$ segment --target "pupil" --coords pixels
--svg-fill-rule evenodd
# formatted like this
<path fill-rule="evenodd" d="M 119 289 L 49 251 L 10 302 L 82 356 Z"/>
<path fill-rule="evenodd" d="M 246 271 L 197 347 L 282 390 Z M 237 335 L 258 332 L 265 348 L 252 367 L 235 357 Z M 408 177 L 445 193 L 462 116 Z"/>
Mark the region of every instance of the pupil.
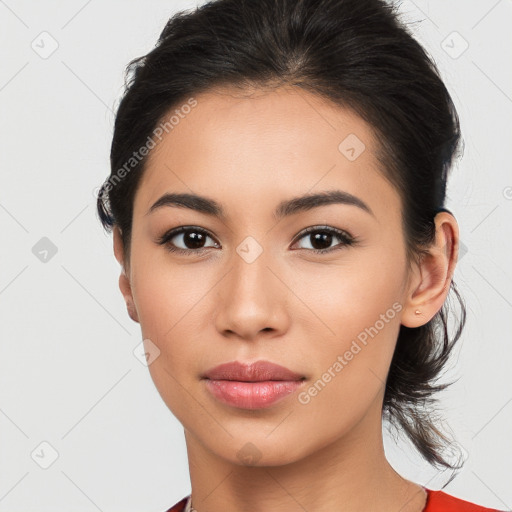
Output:
<path fill-rule="evenodd" d="M 312 246 L 316 249 L 322 249 L 329 248 L 331 244 L 333 235 L 329 233 L 318 233 L 313 235 L 312 234 L 313 243 L 312 241 Z M 327 242 L 326 246 L 322 246 L 322 243 L 324 243 Z M 319 241 L 320 243 L 320 247 L 317 246 Z"/>
<path fill-rule="evenodd" d="M 194 249 L 200 248 L 202 247 L 202 243 L 204 243 L 204 238 L 203 234 L 195 232 L 186 232 L 184 236 L 185 245 L 189 248 Z"/>

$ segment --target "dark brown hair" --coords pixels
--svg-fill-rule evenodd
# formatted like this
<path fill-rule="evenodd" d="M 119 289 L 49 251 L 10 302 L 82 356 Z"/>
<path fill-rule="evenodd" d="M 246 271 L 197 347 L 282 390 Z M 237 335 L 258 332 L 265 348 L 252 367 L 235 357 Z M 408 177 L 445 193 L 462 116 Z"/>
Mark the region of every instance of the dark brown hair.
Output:
<path fill-rule="evenodd" d="M 148 157 L 133 160 L 133 156 L 149 141 L 156 128 L 170 111 L 200 92 L 225 85 L 243 90 L 291 85 L 352 110 L 370 124 L 379 142 L 377 155 L 383 174 L 397 189 L 401 196 L 403 228 L 409 263 L 420 260 L 435 237 L 434 216 L 444 209 L 447 176 L 460 145 L 459 121 L 454 105 L 434 63 L 400 19 L 397 7 L 382 0 L 215 0 L 189 11 L 178 12 L 168 21 L 153 50 L 129 63 L 126 72 L 124 94 L 118 107 L 111 149 L 111 173 L 100 190 L 97 205 L 100 219 L 107 230 L 117 225 L 121 230 L 125 253 L 129 257 L 134 196 Z M 430 322 L 417 328 L 401 327 L 386 385 L 383 413 L 395 426 L 401 427 L 425 459 L 435 466 L 456 467 L 443 457 L 443 448 L 449 441 L 430 414 L 435 401 L 432 394 L 448 386 L 437 382 L 465 323 L 465 306 L 452 280 L 451 289 L 461 305 L 462 316 L 452 339 L 448 332 L 448 300 Z"/>

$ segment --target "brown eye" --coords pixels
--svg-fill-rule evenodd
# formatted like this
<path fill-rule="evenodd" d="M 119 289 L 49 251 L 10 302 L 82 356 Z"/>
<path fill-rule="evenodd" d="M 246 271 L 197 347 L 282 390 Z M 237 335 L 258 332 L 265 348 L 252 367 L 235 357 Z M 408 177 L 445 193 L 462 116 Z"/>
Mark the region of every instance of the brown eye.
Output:
<path fill-rule="evenodd" d="M 219 247 L 215 241 L 213 245 L 205 245 L 208 239 L 213 240 L 213 239 L 204 229 L 191 226 L 189 227 L 182 227 L 174 229 L 166 233 L 159 239 L 158 243 L 161 245 L 165 245 L 168 250 L 172 252 L 189 253 L 191 254 L 201 252 L 209 247 Z"/>
<path fill-rule="evenodd" d="M 317 253 L 324 253 L 328 252 L 352 245 L 355 243 L 355 239 L 350 235 L 344 231 L 329 227 L 317 227 L 308 228 L 302 232 L 298 239 L 299 241 L 304 240 L 307 242 L 305 247 L 300 247 L 298 248 L 311 250 Z M 332 246 L 333 241 L 336 243 Z"/>

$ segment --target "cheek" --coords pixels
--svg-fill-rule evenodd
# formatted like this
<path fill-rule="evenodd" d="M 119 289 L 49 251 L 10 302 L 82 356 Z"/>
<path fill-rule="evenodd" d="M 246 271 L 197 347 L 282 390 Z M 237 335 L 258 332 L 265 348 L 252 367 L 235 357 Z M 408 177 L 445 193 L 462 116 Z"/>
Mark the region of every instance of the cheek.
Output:
<path fill-rule="evenodd" d="M 154 382 L 168 406 L 179 407 L 183 393 L 183 386 L 194 385 L 198 377 L 198 362 L 204 353 L 204 343 L 205 333 L 212 328 L 211 313 L 211 304 L 214 293 L 214 285 L 218 281 L 207 264 L 193 265 L 194 264 L 171 265 L 164 251 L 148 251 L 144 254 L 143 250 L 133 258 L 132 275 L 132 289 L 143 338 L 151 340 L 159 350 L 159 356 L 149 367 Z"/>
<path fill-rule="evenodd" d="M 391 308 L 387 320 L 395 320 L 397 307 L 392 308 L 394 304 L 403 300 L 403 290 L 402 285 L 405 268 L 405 263 L 394 250 L 384 256 L 382 250 L 359 249 L 348 255 L 338 262 L 326 264 L 317 264 L 301 262 L 288 269 L 285 278 L 291 289 L 300 299 L 292 302 L 297 310 L 302 307 L 307 314 L 304 328 L 309 317 L 309 328 L 315 329 L 316 335 L 321 335 L 323 340 L 328 343 L 343 342 L 375 324 L 375 322 Z"/>
<path fill-rule="evenodd" d="M 380 406 L 372 407 L 376 399 L 381 400 L 384 392 L 386 380 L 393 354 L 400 325 L 400 312 L 402 307 L 399 301 L 393 301 L 393 294 L 379 294 L 380 290 L 374 287 L 352 294 L 349 285 L 344 291 L 332 296 L 332 303 L 323 309 L 322 318 L 334 332 L 336 336 L 323 337 L 319 343 L 311 344 L 308 348 L 308 359 L 314 367 L 315 374 L 299 398 L 301 416 L 305 422 L 314 421 L 310 418 L 331 417 L 332 421 L 324 429 L 324 435 L 334 439 L 346 432 L 370 410 L 380 412 Z"/>
<path fill-rule="evenodd" d="M 198 287 L 191 270 L 193 266 L 172 269 L 169 265 L 163 265 L 145 259 L 137 266 L 133 266 L 132 289 L 137 310 L 143 339 L 150 339 L 158 349 L 158 356 L 148 367 L 153 382 L 162 399 L 178 420 L 185 424 L 190 416 L 201 415 L 201 410 L 193 410 L 197 402 L 191 399 L 191 394 L 196 378 L 197 345 L 194 341 L 196 334 L 196 320 L 205 313 L 202 309 L 201 297 L 205 295 L 203 290 Z"/>
<path fill-rule="evenodd" d="M 132 270 L 132 290 L 143 334 L 149 337 L 153 336 L 161 340 L 167 337 L 171 337 L 181 324 L 189 322 L 189 317 L 196 314 L 196 309 L 207 291 L 207 280 L 198 273 L 198 266 L 188 264 L 178 265 L 169 263 L 168 255 L 161 249 L 156 250 L 149 248 L 145 250 L 141 247 L 138 254 L 134 254 Z"/>
<path fill-rule="evenodd" d="M 383 255 L 381 251 L 357 254 L 357 258 L 346 259 L 342 265 L 320 268 L 312 278 L 302 279 L 301 292 L 307 299 L 307 304 L 316 315 L 309 314 L 301 329 L 311 329 L 309 338 L 318 341 L 308 348 L 317 375 L 322 381 L 337 382 L 330 386 L 333 392 L 348 398 L 347 392 L 358 394 L 368 392 L 368 398 L 384 385 L 399 331 L 402 306 L 402 278 L 406 262 L 393 254 Z"/>

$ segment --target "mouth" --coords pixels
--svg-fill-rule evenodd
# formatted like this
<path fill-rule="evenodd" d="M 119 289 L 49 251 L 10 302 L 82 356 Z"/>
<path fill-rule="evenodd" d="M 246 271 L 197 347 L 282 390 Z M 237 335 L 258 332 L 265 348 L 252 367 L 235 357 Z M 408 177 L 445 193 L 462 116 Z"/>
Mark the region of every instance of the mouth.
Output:
<path fill-rule="evenodd" d="M 205 386 L 212 396 L 222 403 L 240 409 L 251 409 L 251 410 L 267 408 L 289 396 L 303 386 L 304 380 L 286 381 L 260 381 L 256 382 L 224 380 L 205 379 Z"/>
<path fill-rule="evenodd" d="M 260 361 L 250 364 L 246 364 L 235 361 L 217 366 L 207 371 L 202 377 L 205 382 L 206 389 L 219 401 L 224 404 L 243 409 L 263 409 L 275 404 L 298 390 L 304 383 L 306 377 L 283 366 L 266 361 Z"/>
<path fill-rule="evenodd" d="M 247 364 L 235 361 L 233 362 L 225 363 L 212 368 L 203 374 L 201 378 L 213 380 L 222 380 L 244 382 L 250 383 L 272 381 L 298 381 L 305 380 L 306 377 L 283 366 L 267 361 L 259 361 Z"/>

